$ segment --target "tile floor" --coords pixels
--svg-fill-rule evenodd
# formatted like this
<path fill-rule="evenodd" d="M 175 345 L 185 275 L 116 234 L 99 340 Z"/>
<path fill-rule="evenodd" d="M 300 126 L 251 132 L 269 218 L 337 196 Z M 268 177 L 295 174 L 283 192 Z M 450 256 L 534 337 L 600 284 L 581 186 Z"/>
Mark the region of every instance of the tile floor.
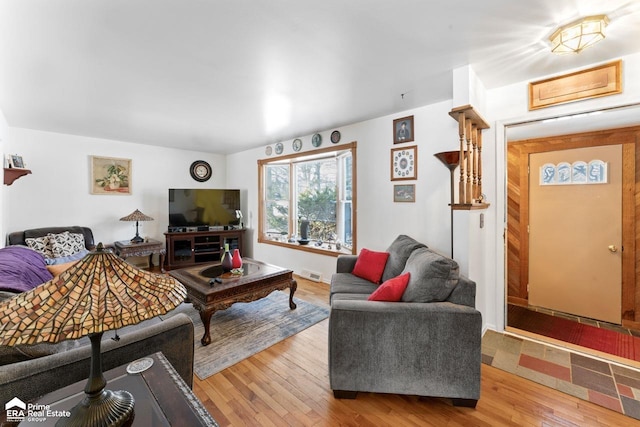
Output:
<path fill-rule="evenodd" d="M 543 344 L 538 342 L 488 330 L 482 339 L 482 362 L 487 364 L 582 399 L 592 402 L 640 420 L 640 370 L 631 368 L 585 356 L 578 353 Z"/>

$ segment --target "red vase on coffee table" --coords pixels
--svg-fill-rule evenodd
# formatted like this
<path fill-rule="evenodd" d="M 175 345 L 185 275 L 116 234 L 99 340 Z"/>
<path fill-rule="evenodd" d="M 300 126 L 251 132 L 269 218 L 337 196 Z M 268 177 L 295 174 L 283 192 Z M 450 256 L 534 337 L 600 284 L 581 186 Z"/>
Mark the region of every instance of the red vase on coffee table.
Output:
<path fill-rule="evenodd" d="M 232 258 L 232 268 L 237 269 L 237 268 L 241 268 L 243 264 L 242 259 L 240 255 L 240 253 L 238 249 L 234 249 L 233 255 Z"/>

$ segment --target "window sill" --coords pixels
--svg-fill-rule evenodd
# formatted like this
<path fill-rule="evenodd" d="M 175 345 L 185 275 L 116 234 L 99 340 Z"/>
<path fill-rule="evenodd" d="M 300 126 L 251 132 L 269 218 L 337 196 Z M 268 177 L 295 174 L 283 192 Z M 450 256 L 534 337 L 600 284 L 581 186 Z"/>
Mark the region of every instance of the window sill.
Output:
<path fill-rule="evenodd" d="M 332 249 L 329 250 L 326 243 L 321 246 L 316 246 L 315 241 L 311 241 L 306 245 L 302 245 L 298 243 L 292 243 L 273 240 L 263 238 L 259 238 L 258 243 L 268 244 L 281 247 L 307 252 L 336 257 L 340 255 L 348 255 L 353 254 L 352 250 L 344 247 L 339 250 L 335 250 L 335 245 L 331 244 Z"/>

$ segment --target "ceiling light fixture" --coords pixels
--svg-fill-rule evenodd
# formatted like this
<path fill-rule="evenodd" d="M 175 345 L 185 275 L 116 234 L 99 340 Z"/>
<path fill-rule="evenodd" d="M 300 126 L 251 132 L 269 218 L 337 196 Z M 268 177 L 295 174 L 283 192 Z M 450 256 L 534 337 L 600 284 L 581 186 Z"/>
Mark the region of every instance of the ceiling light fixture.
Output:
<path fill-rule="evenodd" d="M 561 54 L 570 53 L 579 53 L 584 49 L 593 45 L 606 37 L 604 31 L 609 21 L 607 15 L 596 15 L 582 18 L 559 28 L 551 35 L 549 39 L 552 45 L 551 49 L 553 53 Z"/>

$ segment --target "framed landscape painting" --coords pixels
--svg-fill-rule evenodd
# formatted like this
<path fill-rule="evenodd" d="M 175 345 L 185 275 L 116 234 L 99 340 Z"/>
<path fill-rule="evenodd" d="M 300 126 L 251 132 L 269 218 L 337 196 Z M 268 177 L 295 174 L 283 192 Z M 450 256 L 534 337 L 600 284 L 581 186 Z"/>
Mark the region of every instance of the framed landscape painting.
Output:
<path fill-rule="evenodd" d="M 415 202 L 415 184 L 410 184 L 408 185 L 394 185 L 394 202 Z"/>
<path fill-rule="evenodd" d="M 91 156 L 91 183 L 90 181 L 91 194 L 102 195 L 131 195 L 131 159 Z"/>

